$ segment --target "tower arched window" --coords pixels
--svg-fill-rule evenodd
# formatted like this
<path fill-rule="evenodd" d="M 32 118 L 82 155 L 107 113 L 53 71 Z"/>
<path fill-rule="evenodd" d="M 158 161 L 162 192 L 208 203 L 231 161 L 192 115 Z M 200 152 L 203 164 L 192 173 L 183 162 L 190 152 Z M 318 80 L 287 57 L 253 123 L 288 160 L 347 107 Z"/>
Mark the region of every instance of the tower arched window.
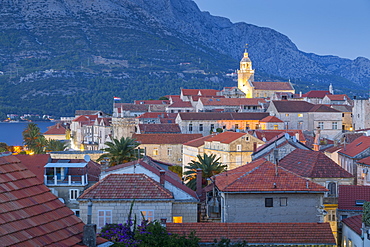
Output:
<path fill-rule="evenodd" d="M 331 182 L 329 183 L 328 184 L 328 197 L 336 197 L 337 195 L 336 190 L 337 192 L 337 186 L 335 182 Z"/>

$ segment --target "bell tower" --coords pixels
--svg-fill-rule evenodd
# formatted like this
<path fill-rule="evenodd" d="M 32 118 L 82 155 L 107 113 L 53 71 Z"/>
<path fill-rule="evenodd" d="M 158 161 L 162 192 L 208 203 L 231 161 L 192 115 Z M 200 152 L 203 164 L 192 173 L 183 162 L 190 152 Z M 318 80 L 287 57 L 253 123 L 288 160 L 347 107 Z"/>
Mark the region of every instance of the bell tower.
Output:
<path fill-rule="evenodd" d="M 252 63 L 248 55 L 247 49 L 247 45 L 246 45 L 243 58 L 241 59 L 240 64 L 240 69 L 237 71 L 238 75 L 238 87 L 241 91 L 245 93 L 247 99 L 248 98 L 252 98 L 252 87 L 251 82 L 255 81 L 254 80 L 254 71 L 252 68 Z"/>

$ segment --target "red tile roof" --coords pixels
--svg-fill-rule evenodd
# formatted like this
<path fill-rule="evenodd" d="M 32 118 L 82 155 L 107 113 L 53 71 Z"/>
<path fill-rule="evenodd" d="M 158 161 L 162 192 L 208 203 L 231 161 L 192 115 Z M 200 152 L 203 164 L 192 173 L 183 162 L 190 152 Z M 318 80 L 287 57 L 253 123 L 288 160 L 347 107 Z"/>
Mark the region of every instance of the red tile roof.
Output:
<path fill-rule="evenodd" d="M 370 156 L 367 157 L 362 159 L 356 162 L 358 163 L 370 166 Z"/>
<path fill-rule="evenodd" d="M 287 133 L 291 136 L 296 136 L 297 133 L 298 135 L 298 140 L 302 142 L 306 141 L 305 137 L 302 131 L 303 130 L 253 130 L 248 132 L 253 135 L 255 135 L 258 139 L 262 140 L 264 136 L 267 142 L 268 141 L 282 134 Z"/>
<path fill-rule="evenodd" d="M 253 85 L 255 89 L 260 90 L 294 90 L 294 89 L 289 82 L 252 82 Z"/>
<path fill-rule="evenodd" d="M 266 103 L 267 102 L 263 99 L 255 98 L 207 98 L 201 97 L 200 100 L 204 106 L 240 106 L 244 105 L 251 106 L 259 106 L 261 102 L 262 103 Z"/>
<path fill-rule="evenodd" d="M 191 140 L 202 137 L 202 134 L 135 134 L 131 137 L 142 144 L 182 144 Z"/>
<path fill-rule="evenodd" d="M 302 97 L 315 98 L 321 98 L 321 99 L 325 97 L 325 95 L 329 95 L 332 94 L 328 91 L 321 91 L 317 90 L 314 90 L 310 91 L 302 95 Z"/>
<path fill-rule="evenodd" d="M 76 122 L 94 122 L 98 117 L 98 115 L 82 115 L 78 117 L 71 121 Z"/>
<path fill-rule="evenodd" d="M 177 114 L 173 113 L 159 112 L 146 112 L 137 117 L 138 118 L 161 118 L 176 117 Z"/>
<path fill-rule="evenodd" d="M 354 157 L 358 155 L 364 151 L 369 149 L 370 147 L 370 137 L 366 136 L 361 136 L 350 143 L 346 145 L 341 150 L 340 149 L 338 153 L 340 153 L 350 157 Z"/>
<path fill-rule="evenodd" d="M 144 134 L 147 133 L 181 133 L 181 130 L 178 124 L 139 124 L 138 126 L 140 130 L 140 133 Z"/>
<path fill-rule="evenodd" d="M 166 223 L 167 231 L 173 234 L 187 235 L 194 231 L 196 236 L 200 238 L 200 243 L 214 243 L 214 240 L 220 241 L 222 238 L 231 240 L 231 242 L 245 242 L 253 244 L 263 244 L 261 245 L 272 244 L 274 245 L 279 244 L 299 245 L 306 244 L 319 245 L 323 244 L 336 246 L 336 242 L 332 233 L 329 223 L 224 223 L 208 222 L 206 223 Z"/>
<path fill-rule="evenodd" d="M 314 104 L 304 101 L 272 101 L 278 112 L 300 112 L 300 113 L 304 112 L 308 112 L 314 105 Z"/>
<path fill-rule="evenodd" d="M 341 101 L 350 100 L 350 96 L 349 98 L 346 94 L 337 94 L 335 95 L 327 95 L 328 98 L 333 101 Z"/>
<path fill-rule="evenodd" d="M 45 175 L 44 167 L 47 163 L 51 161 L 50 154 L 36 154 L 34 155 L 17 155 L 16 157 L 21 161 L 24 166 L 36 175 L 39 180 L 43 183 L 44 181 L 44 173 Z"/>
<path fill-rule="evenodd" d="M 181 91 L 183 96 L 187 96 L 198 95 L 199 89 L 182 89 Z"/>
<path fill-rule="evenodd" d="M 362 229 L 362 215 L 358 215 L 343 219 L 342 222 L 345 224 L 359 235 L 361 236 L 362 232 L 361 227 Z"/>
<path fill-rule="evenodd" d="M 62 124 L 58 123 L 55 125 L 47 127 L 48 129 L 45 133 L 44 131 L 44 135 L 62 135 L 66 133 L 66 129 Z"/>
<path fill-rule="evenodd" d="M 222 143 L 229 144 L 234 141 L 243 136 L 247 134 L 245 133 L 239 132 L 235 132 L 228 131 L 221 133 L 217 135 L 206 140 L 205 141 L 209 142 L 213 142 L 214 141 Z"/>
<path fill-rule="evenodd" d="M 170 104 L 170 100 L 136 100 L 135 99 L 134 104 L 160 104 L 158 105 L 166 104 Z"/>
<path fill-rule="evenodd" d="M 339 112 L 339 111 L 326 105 L 318 104 L 316 105 L 315 105 L 308 111 L 311 112 Z"/>
<path fill-rule="evenodd" d="M 168 108 L 191 108 L 192 106 L 191 102 L 187 101 L 177 101 L 173 102 L 170 106 L 169 104 Z"/>
<path fill-rule="evenodd" d="M 183 145 L 195 147 L 199 147 L 204 145 L 204 142 L 210 138 L 211 138 L 216 135 L 218 134 L 215 134 L 217 133 L 206 136 L 195 139 L 187 142 L 183 144 Z"/>
<path fill-rule="evenodd" d="M 173 199 L 172 193 L 157 182 L 151 178 L 144 174 L 110 174 L 86 190 L 78 199 L 90 199 L 88 198 L 97 199 L 150 199 Z"/>
<path fill-rule="evenodd" d="M 341 167 L 327 156 L 321 152 L 314 151 L 308 150 L 296 149 L 279 161 L 279 166 L 291 171 L 301 176 L 308 178 L 353 178 L 354 176 Z"/>
<path fill-rule="evenodd" d="M 247 113 L 225 112 L 195 112 L 186 112 L 182 113 L 178 113 L 181 119 L 184 120 L 246 120 L 244 121 L 251 120 L 260 120 L 270 115 L 268 114 L 270 113 Z"/>
<path fill-rule="evenodd" d="M 182 89 L 182 95 L 187 96 L 194 96 L 198 95 L 205 96 L 217 96 L 217 92 L 221 92 L 219 90 L 211 89 Z"/>
<path fill-rule="evenodd" d="M 360 206 L 356 206 L 356 200 L 359 200 L 370 201 L 370 186 L 348 185 L 339 185 L 338 205 L 338 209 L 341 210 L 347 210 L 362 211 L 364 207 Z"/>
<path fill-rule="evenodd" d="M 262 122 L 284 122 L 278 118 L 274 116 L 269 116 L 267 117 L 266 117 L 259 121 Z"/>
<path fill-rule="evenodd" d="M 322 193 L 328 190 L 324 187 L 308 180 L 279 166 L 278 167 L 272 163 L 262 158 L 263 159 L 258 159 L 250 163 L 217 175 L 214 177 L 216 185 L 221 191 L 228 192 L 294 192 L 317 192 Z M 277 175 L 275 174 L 277 169 Z"/>
<path fill-rule="evenodd" d="M 145 104 L 141 104 L 127 103 L 114 103 L 114 108 L 124 109 L 122 110 L 125 111 L 132 111 L 130 112 L 136 111 L 143 112 L 147 112 L 150 106 Z"/>
<path fill-rule="evenodd" d="M 159 161 L 156 161 L 151 158 L 147 156 L 138 161 L 134 161 L 126 163 L 111 167 L 106 170 L 107 173 L 114 173 L 114 172 L 127 167 L 133 166 L 137 167 L 139 165 L 160 177 L 160 170 L 163 170 L 163 168 L 157 164 Z M 195 192 L 184 184 L 183 184 L 181 180 L 177 174 L 169 170 L 165 170 L 165 181 L 169 182 L 170 183 L 174 186 L 181 190 L 182 190 L 191 196 L 196 199 L 198 199 L 198 198 Z"/>
<path fill-rule="evenodd" d="M 82 242 L 82 235 L 84 223 L 54 195 L 50 191 L 45 185 L 14 156 L 8 156 L 0 158 L 0 236 L 1 246 L 75 246 Z M 108 241 L 98 238 L 98 244 Z"/>

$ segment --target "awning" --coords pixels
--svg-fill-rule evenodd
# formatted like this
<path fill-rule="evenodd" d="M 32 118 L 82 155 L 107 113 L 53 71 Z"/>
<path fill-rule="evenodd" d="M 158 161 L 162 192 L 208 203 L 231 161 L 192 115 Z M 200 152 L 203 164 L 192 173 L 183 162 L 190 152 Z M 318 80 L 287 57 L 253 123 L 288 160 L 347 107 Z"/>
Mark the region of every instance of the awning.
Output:
<path fill-rule="evenodd" d="M 88 164 L 86 163 L 48 163 L 43 167 L 48 168 L 82 168 L 86 166 Z"/>

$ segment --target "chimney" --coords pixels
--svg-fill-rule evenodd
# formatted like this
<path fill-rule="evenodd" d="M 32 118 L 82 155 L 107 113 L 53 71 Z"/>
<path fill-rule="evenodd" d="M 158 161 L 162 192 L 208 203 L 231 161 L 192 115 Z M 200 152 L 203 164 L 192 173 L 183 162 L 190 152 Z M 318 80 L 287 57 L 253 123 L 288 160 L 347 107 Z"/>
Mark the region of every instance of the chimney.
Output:
<path fill-rule="evenodd" d="M 199 197 L 202 193 L 202 169 L 198 168 L 197 170 L 196 181 L 196 193 Z"/>
<path fill-rule="evenodd" d="M 96 224 L 92 224 L 91 221 L 92 223 L 91 217 L 92 219 L 92 201 L 90 198 L 88 204 L 87 220 L 87 224 L 85 226 L 84 224 L 83 233 L 83 238 L 82 240 L 84 245 L 88 246 L 89 247 L 96 247 Z"/>
<path fill-rule="evenodd" d="M 165 170 L 160 170 L 160 183 L 164 188 L 165 182 Z"/>
<path fill-rule="evenodd" d="M 255 152 L 257 148 L 257 142 L 253 142 L 253 152 Z"/>

